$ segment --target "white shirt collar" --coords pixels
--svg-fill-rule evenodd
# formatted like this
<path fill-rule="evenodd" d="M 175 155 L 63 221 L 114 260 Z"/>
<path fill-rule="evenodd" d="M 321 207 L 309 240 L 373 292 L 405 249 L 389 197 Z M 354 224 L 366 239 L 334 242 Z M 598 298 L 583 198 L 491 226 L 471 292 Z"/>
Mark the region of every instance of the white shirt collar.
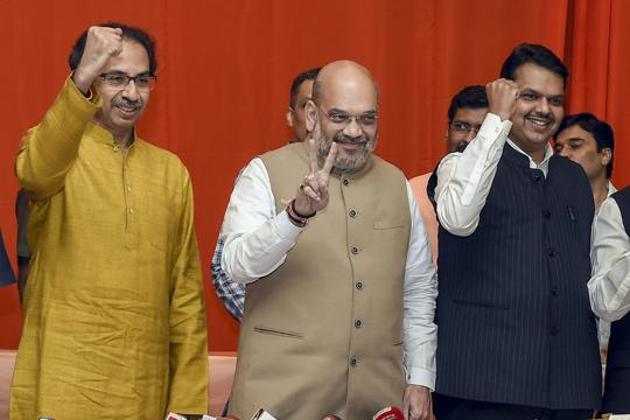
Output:
<path fill-rule="evenodd" d="M 553 155 L 553 150 L 550 144 L 548 142 L 545 146 L 545 156 L 543 160 L 540 164 L 536 164 L 531 157 L 512 141 L 508 137 L 507 142 L 513 149 L 527 157 L 529 161 L 529 167 L 532 169 L 538 169 L 542 171 L 545 177 L 547 176 L 549 164 L 549 160 Z"/>

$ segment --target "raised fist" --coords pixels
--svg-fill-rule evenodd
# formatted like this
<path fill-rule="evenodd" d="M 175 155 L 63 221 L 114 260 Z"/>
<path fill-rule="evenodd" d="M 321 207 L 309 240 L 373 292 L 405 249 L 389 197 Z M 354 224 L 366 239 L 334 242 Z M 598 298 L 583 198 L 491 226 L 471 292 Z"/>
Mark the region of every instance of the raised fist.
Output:
<path fill-rule="evenodd" d="M 118 28 L 102 27 L 94 26 L 89 28 L 87 35 L 86 43 L 81 60 L 73 76 L 73 79 L 78 88 L 86 93 L 92 83 L 102 72 L 110 58 L 118 55 L 122 50 L 122 30 Z"/>
<path fill-rule="evenodd" d="M 519 92 L 518 85 L 514 81 L 501 78 L 487 84 L 486 87 L 486 91 L 489 103 L 489 112 L 499 116 L 503 120 L 507 120 L 511 118 L 516 106 Z"/>

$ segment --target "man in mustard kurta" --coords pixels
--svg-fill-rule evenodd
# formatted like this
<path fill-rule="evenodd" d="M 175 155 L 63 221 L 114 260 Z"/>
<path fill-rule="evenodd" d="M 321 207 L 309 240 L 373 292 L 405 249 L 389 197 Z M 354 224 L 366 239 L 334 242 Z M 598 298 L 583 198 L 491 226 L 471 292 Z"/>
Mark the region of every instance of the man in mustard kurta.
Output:
<path fill-rule="evenodd" d="M 162 419 L 168 411 L 197 415 L 207 411 L 207 339 L 202 282 L 193 218 L 193 197 L 189 173 L 177 157 L 144 141 L 135 135 L 134 126 L 147 104 L 155 79 L 156 66 L 153 41 L 143 31 L 123 25 L 91 27 L 76 43 L 69 62 L 73 72 L 40 124 L 27 132 L 16 162 L 17 176 L 33 202 L 28 236 L 33 255 L 25 299 L 24 323 L 11 392 L 11 420 L 33 420 L 45 415 L 59 420 L 88 419 Z"/>

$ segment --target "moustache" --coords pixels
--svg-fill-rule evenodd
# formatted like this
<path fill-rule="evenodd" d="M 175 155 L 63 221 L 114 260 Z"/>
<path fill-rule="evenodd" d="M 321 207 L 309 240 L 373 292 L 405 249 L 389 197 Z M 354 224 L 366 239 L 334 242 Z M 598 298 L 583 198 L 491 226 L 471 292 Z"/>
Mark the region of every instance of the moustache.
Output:
<path fill-rule="evenodd" d="M 366 144 L 367 140 L 366 136 L 362 135 L 358 137 L 353 137 L 345 135 L 342 133 L 338 133 L 333 137 L 333 141 L 337 143 L 346 144 Z"/>
<path fill-rule="evenodd" d="M 121 106 L 127 108 L 133 108 L 137 109 L 141 107 L 142 106 L 142 102 L 141 100 L 133 101 L 130 100 L 125 97 L 121 97 L 113 100 L 113 102 L 112 102 L 114 106 Z"/>
<path fill-rule="evenodd" d="M 534 118 L 544 120 L 551 123 L 555 122 L 555 116 L 551 113 L 531 112 L 525 115 L 526 118 Z"/>

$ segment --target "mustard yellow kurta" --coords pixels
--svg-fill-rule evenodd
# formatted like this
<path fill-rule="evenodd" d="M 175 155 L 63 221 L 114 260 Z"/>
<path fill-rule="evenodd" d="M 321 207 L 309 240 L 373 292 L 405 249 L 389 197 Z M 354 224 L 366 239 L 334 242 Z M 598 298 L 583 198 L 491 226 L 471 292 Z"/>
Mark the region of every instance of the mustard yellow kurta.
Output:
<path fill-rule="evenodd" d="M 207 340 L 202 279 L 193 221 L 193 197 L 188 171 L 175 155 L 151 145 L 136 137 L 125 159 L 109 132 L 90 123 L 101 102 L 97 96 L 89 102 L 68 79 L 59 96 L 40 124 L 26 134 L 16 164 L 18 178 L 33 200 L 28 239 L 34 253 L 25 298 L 24 324 L 11 391 L 10 419 L 33 420 L 43 415 L 60 420 L 89 419 L 163 419 L 166 412 L 201 413 L 207 411 Z"/>

